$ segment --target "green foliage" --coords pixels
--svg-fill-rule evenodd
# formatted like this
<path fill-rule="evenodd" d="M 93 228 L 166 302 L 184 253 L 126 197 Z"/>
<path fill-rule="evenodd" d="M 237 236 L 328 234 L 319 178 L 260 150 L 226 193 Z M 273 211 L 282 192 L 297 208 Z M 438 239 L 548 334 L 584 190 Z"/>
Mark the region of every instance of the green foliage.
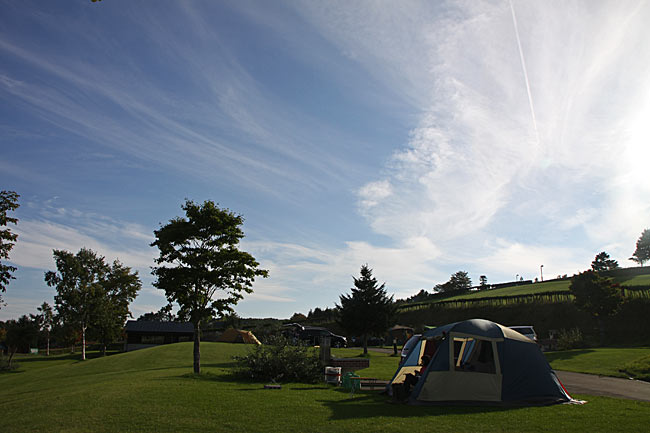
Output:
<path fill-rule="evenodd" d="M 592 262 L 591 267 L 593 271 L 598 272 L 608 271 L 610 270 L 617 269 L 619 266 L 617 261 L 610 258 L 609 254 L 603 251 L 596 255 L 595 259 Z"/>
<path fill-rule="evenodd" d="M 8 348 L 9 353 L 9 357 L 7 365 L 7 369 L 12 369 L 12 361 L 13 357 L 17 351 L 24 352 L 29 352 L 30 347 L 35 346 L 38 339 L 38 324 L 31 320 L 29 316 L 24 315 L 17 320 L 10 320 L 5 323 L 6 331 L 5 342 Z"/>
<path fill-rule="evenodd" d="M 297 312 L 291 316 L 289 320 L 292 322 L 303 322 L 307 320 L 307 316 L 304 315 L 304 314 Z"/>
<path fill-rule="evenodd" d="M 13 217 L 8 216 L 8 212 L 14 211 L 19 207 L 18 200 L 19 196 L 16 192 L 3 190 L 0 193 L 0 293 L 4 292 L 11 279 L 15 279 L 12 273 L 16 271 L 16 267 L 5 264 L 1 261 L 9 259 L 9 253 L 12 249 L 17 239 L 17 234 L 12 233 L 10 229 L 5 227 L 10 223 L 17 224 L 18 219 Z M 0 295 L 0 307 L 4 304 Z"/>
<path fill-rule="evenodd" d="M 47 344 L 47 353 L 49 356 L 50 346 L 50 334 L 53 327 L 55 323 L 55 319 L 53 309 L 47 302 L 43 302 L 43 304 L 37 308 L 40 314 L 34 315 L 30 315 L 33 321 L 37 324 L 39 331 L 45 332 L 45 336 Z"/>
<path fill-rule="evenodd" d="M 636 244 L 636 248 L 630 260 L 634 261 L 638 263 L 642 266 L 646 261 L 650 260 L 650 229 L 645 229 L 642 233 Z"/>
<path fill-rule="evenodd" d="M 558 334 L 557 339 L 557 345 L 559 350 L 563 350 L 576 349 L 580 348 L 585 347 L 585 344 L 581 330 L 578 328 L 567 329 L 561 329 Z"/>
<path fill-rule="evenodd" d="M 252 285 L 256 276 L 267 277 L 269 272 L 259 268 L 259 264 L 252 255 L 238 249 L 239 242 L 244 236 L 242 229 L 243 217 L 228 210 L 219 208 L 213 201 L 207 201 L 199 205 L 188 199 L 182 207 L 187 217 L 175 217 L 153 232 L 156 239 L 151 245 L 159 248 L 160 254 L 156 261 L 159 266 L 154 268 L 152 272 L 156 279 L 154 285 L 159 289 L 164 290 L 168 301 L 177 303 L 180 308 L 178 314 L 179 318 L 191 321 L 195 327 L 194 366 L 194 373 L 200 373 L 200 356 L 199 339 L 201 323 L 213 317 L 233 311 L 232 306 L 242 299 L 244 293 L 252 293 Z"/>
<path fill-rule="evenodd" d="M 367 338 L 376 335 L 383 335 L 387 329 L 391 326 L 396 309 L 392 296 L 388 296 L 385 288 L 385 283 L 379 286 L 377 281 L 372 275 L 372 271 L 367 264 L 361 267 L 360 278 L 353 278 L 355 287 L 351 288 L 351 295 L 344 294 L 339 296 L 340 303 L 338 307 L 340 311 L 339 325 L 351 335 L 362 336 L 365 354 L 367 352 Z"/>
<path fill-rule="evenodd" d="M 128 306 L 136 297 L 141 285 L 137 272 L 131 274 L 131 269 L 116 261 L 110 266 L 106 264 L 103 257 L 89 249 L 83 248 L 76 255 L 62 250 L 54 250 L 54 257 L 58 272 L 49 271 L 44 274 L 47 284 L 56 288 L 55 305 L 58 314 L 65 324 L 77 328 L 82 335 L 82 358 L 85 359 L 85 345 L 86 333 L 89 328 L 96 338 L 106 345 L 117 338 L 125 321 L 130 314 Z"/>
<path fill-rule="evenodd" d="M 470 289 L 472 285 L 472 282 L 467 272 L 463 271 L 459 271 L 451 275 L 450 280 L 443 284 L 439 284 L 434 287 L 434 292 L 445 293 L 451 293 L 455 292 L 466 291 Z"/>
<path fill-rule="evenodd" d="M 322 379 L 324 367 L 321 363 L 317 349 L 306 345 L 299 342 L 295 344 L 285 337 L 281 336 L 274 336 L 267 339 L 265 344 L 254 346 L 245 356 L 237 356 L 233 359 L 238 363 L 237 372 L 240 376 L 256 381 L 292 382 L 314 383 Z"/>
<path fill-rule="evenodd" d="M 141 321 L 149 321 L 172 322 L 176 320 L 176 316 L 172 313 L 173 305 L 171 301 L 159 310 L 155 312 L 151 312 L 143 314 L 136 320 Z"/>
<path fill-rule="evenodd" d="M 118 261 L 114 261 L 105 279 L 102 283 L 100 295 L 96 302 L 94 315 L 90 329 L 92 337 L 102 344 L 102 351 L 105 355 L 107 345 L 119 339 L 126 321 L 130 316 L 129 305 L 136 297 L 142 285 L 137 272 L 132 273 L 131 268 L 123 265 Z"/>
<path fill-rule="evenodd" d="M 602 277 L 593 271 L 589 270 L 572 277 L 570 285 L 570 290 L 574 297 L 574 302 L 578 308 L 589 313 L 595 317 L 602 318 L 609 316 L 616 312 L 623 300 L 619 288 L 612 284 L 610 279 Z"/>

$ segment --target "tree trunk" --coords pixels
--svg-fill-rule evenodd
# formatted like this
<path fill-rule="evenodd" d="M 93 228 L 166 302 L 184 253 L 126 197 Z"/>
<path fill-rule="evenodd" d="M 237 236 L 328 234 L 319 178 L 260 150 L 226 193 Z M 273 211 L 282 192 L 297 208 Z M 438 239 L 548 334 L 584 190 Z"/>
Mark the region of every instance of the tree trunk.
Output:
<path fill-rule="evenodd" d="M 50 333 L 48 329 L 47 338 L 47 343 L 46 356 L 49 356 L 50 354 Z"/>
<path fill-rule="evenodd" d="M 365 335 L 363 337 L 363 347 L 364 351 L 363 354 L 366 355 L 368 354 L 368 337 L 369 336 Z"/>
<path fill-rule="evenodd" d="M 193 368 L 195 374 L 200 374 L 200 322 L 196 322 L 194 326 L 194 334 L 193 357 Z"/>
<path fill-rule="evenodd" d="M 106 344 L 102 344 L 102 356 L 106 356 L 107 345 Z"/>
<path fill-rule="evenodd" d="M 13 357 L 17 350 L 17 347 L 12 347 L 14 348 L 9 348 L 9 354 L 8 365 L 8 369 L 11 370 L 12 362 Z"/>
<path fill-rule="evenodd" d="M 86 338 L 85 334 L 86 328 L 85 326 L 82 326 L 82 360 L 86 360 Z"/>

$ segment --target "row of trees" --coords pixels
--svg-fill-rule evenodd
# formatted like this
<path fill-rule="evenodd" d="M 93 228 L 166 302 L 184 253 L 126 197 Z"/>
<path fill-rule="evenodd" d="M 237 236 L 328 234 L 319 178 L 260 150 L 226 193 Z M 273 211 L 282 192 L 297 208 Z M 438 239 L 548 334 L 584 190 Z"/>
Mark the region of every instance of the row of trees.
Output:
<path fill-rule="evenodd" d="M 154 232 L 155 240 L 151 245 L 158 247 L 160 253 L 152 272 L 156 279 L 154 285 L 165 292 L 169 304 L 154 315 L 158 318 L 173 320 L 172 303 L 179 305 L 177 319 L 194 323 L 194 371 L 200 374 L 200 336 L 201 324 L 217 315 L 223 316 L 234 313 L 232 307 L 247 293 L 252 293 L 252 284 L 256 277 L 267 277 L 268 271 L 259 268 L 259 263 L 248 253 L 239 250 L 238 245 L 244 234 L 242 230 L 243 217 L 228 210 L 220 208 L 211 200 L 199 205 L 187 199 L 182 207 L 186 216 L 174 218 Z M 82 359 L 86 359 L 85 345 L 88 332 L 105 346 L 118 338 L 130 313 L 128 307 L 135 298 L 142 285 L 137 273 L 118 261 L 108 264 L 102 256 L 87 248 L 83 248 L 76 254 L 61 250 L 53 250 L 57 270 L 45 272 L 45 282 L 56 289 L 54 317 L 67 328 L 78 330 L 82 341 Z M 2 191 L 0 198 L 0 226 L 18 222 L 15 218 L 8 217 L 6 212 L 18 208 L 17 193 Z M 6 259 L 17 237 L 8 230 L 0 230 L 0 258 Z M 2 293 L 16 268 L 0 263 L 0 290 Z"/>
<path fill-rule="evenodd" d="M 82 342 L 82 359 L 86 360 L 86 338 L 88 330 L 91 329 L 95 337 L 102 345 L 104 354 L 107 345 L 119 338 L 126 320 L 130 315 L 129 305 L 136 297 L 142 285 L 137 272 L 115 260 L 111 265 L 107 264 L 104 257 L 87 248 L 83 248 L 75 254 L 62 250 L 54 250 L 53 254 L 57 270 L 45 272 L 45 282 L 56 289 L 55 306 L 59 319 L 67 326 L 79 330 Z"/>

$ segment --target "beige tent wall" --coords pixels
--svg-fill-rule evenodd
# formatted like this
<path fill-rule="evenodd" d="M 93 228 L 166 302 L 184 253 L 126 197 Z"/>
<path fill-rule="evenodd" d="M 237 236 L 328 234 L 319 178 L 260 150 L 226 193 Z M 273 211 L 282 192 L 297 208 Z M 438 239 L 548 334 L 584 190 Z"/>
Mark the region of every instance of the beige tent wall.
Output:
<path fill-rule="evenodd" d="M 417 398 L 420 401 L 427 401 L 431 402 L 456 400 L 461 401 L 501 401 L 502 377 L 496 343 L 504 339 L 493 339 L 469 334 L 451 333 L 447 341 L 449 345 L 449 371 L 429 371 L 426 377 L 425 382 Z M 454 362 L 454 338 L 465 339 L 469 338 L 491 342 L 496 372 L 492 373 L 457 371 Z"/>

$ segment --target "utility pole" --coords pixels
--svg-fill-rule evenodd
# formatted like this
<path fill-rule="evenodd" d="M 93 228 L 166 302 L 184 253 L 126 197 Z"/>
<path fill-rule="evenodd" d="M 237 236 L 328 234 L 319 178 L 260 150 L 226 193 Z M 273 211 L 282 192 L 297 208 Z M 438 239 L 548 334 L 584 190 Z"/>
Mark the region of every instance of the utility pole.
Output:
<path fill-rule="evenodd" d="M 544 264 L 540 265 L 540 279 L 542 283 L 543 281 L 543 269 L 544 265 L 542 265 Z"/>

